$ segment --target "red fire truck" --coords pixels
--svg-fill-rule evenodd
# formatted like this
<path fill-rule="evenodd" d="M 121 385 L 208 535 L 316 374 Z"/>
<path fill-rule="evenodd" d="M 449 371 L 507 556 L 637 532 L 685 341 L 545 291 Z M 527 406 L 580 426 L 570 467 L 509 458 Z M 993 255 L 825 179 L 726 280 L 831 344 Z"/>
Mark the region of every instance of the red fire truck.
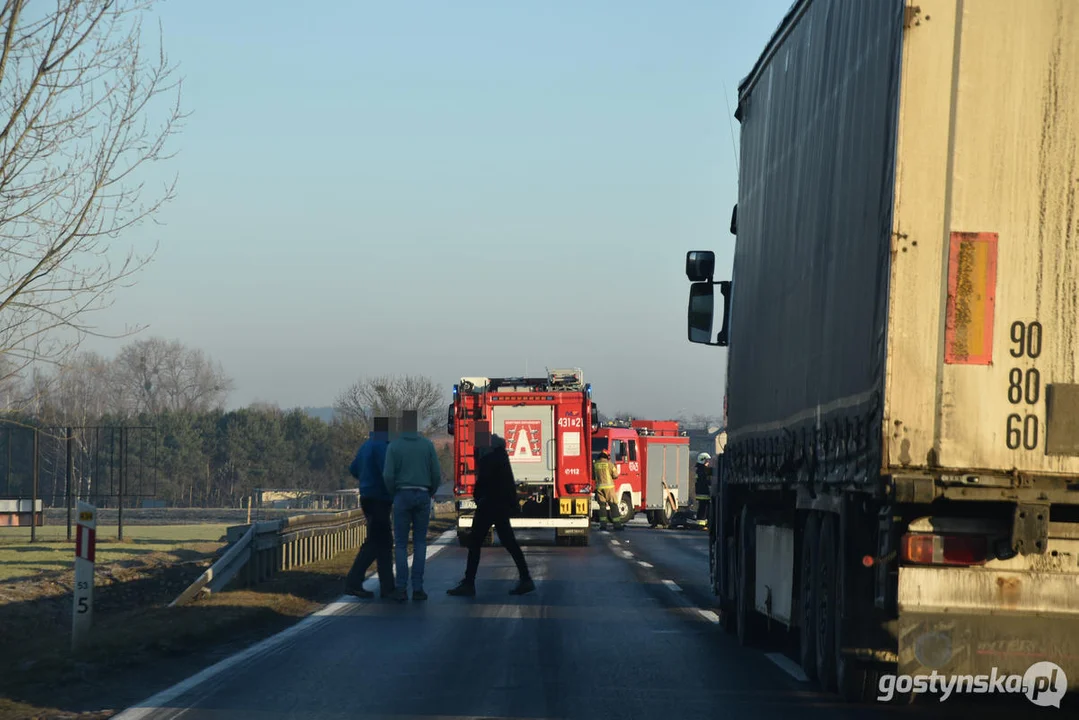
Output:
<path fill-rule="evenodd" d="M 690 504 L 692 498 L 689 457 L 689 438 L 679 431 L 678 423 L 674 421 L 652 421 L 635 420 L 628 422 L 616 422 L 599 428 L 593 436 L 591 448 L 594 460 L 602 450 L 607 450 L 620 471 L 616 488 L 622 522 L 629 522 L 637 512 L 645 512 L 651 527 L 668 526 L 680 508 Z"/>
<path fill-rule="evenodd" d="M 589 544 L 592 486 L 590 449 L 592 433 L 598 428 L 596 405 L 591 401 L 592 387 L 584 383 L 580 369 L 552 370 L 543 378 L 508 378 L 464 377 L 453 389 L 453 401 L 449 408 L 447 430 L 454 439 L 454 487 L 459 541 L 463 543 L 471 526 L 476 505 L 472 497 L 475 480 L 476 438 L 492 432 L 505 438 L 519 493 L 521 512 L 510 522 L 515 529 L 554 529 L 556 544 Z"/>

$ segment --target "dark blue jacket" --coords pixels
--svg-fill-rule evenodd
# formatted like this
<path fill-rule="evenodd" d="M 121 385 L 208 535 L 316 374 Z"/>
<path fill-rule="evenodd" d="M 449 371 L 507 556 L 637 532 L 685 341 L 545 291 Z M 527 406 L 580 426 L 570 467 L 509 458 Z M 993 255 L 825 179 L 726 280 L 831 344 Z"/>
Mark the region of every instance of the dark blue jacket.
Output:
<path fill-rule="evenodd" d="M 361 498 L 378 499 L 388 501 L 393 501 L 383 480 L 383 471 L 386 453 L 389 443 L 388 433 L 371 433 L 370 437 L 359 449 L 349 468 L 350 475 L 359 480 L 359 489 Z"/>

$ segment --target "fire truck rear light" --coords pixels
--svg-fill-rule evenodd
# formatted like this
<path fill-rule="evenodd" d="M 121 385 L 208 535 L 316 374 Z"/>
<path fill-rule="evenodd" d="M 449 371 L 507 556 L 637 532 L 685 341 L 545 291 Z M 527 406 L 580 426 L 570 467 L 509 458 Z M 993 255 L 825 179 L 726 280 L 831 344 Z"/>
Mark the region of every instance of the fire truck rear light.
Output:
<path fill-rule="evenodd" d="M 941 535 L 916 533 L 904 535 L 901 544 L 901 556 L 905 562 L 921 565 L 944 565 L 961 566 L 980 565 L 985 563 L 989 555 L 988 541 L 984 536 L 974 535 Z"/>
<path fill-rule="evenodd" d="M 586 494 L 590 492 L 590 484 L 567 484 L 566 487 L 568 494 Z"/>

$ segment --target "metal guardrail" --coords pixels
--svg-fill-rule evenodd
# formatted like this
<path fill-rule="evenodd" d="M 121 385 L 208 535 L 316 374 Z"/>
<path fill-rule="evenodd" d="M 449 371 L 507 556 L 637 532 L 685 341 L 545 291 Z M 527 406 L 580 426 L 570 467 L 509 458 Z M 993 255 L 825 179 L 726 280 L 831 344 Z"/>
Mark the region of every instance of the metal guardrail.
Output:
<path fill-rule="evenodd" d="M 172 607 L 189 604 L 202 596 L 221 591 L 232 584 L 248 587 L 270 579 L 278 573 L 331 558 L 341 552 L 360 548 L 366 537 L 366 525 L 362 509 L 341 512 L 300 515 L 229 528 L 229 538 L 237 537 L 221 557 L 168 606 Z M 453 503 L 435 503 L 434 512 L 438 514 L 453 510 Z"/>

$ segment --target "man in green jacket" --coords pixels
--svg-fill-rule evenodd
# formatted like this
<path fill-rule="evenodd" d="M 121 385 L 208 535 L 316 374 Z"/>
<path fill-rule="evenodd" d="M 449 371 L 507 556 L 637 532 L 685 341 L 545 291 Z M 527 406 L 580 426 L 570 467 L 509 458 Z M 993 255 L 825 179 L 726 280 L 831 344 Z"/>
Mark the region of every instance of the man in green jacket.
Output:
<path fill-rule="evenodd" d="M 418 432 L 418 416 L 416 411 L 404 411 L 402 419 L 402 432 L 387 448 L 383 477 L 387 490 L 393 498 L 393 506 L 396 565 L 396 580 L 393 598 L 400 602 L 407 601 L 408 569 L 408 541 L 410 528 L 413 534 L 413 557 L 411 577 L 414 602 L 428 599 L 423 584 L 426 555 L 426 537 L 431 516 L 432 500 L 441 482 L 441 470 L 436 448 L 432 442 Z"/>

